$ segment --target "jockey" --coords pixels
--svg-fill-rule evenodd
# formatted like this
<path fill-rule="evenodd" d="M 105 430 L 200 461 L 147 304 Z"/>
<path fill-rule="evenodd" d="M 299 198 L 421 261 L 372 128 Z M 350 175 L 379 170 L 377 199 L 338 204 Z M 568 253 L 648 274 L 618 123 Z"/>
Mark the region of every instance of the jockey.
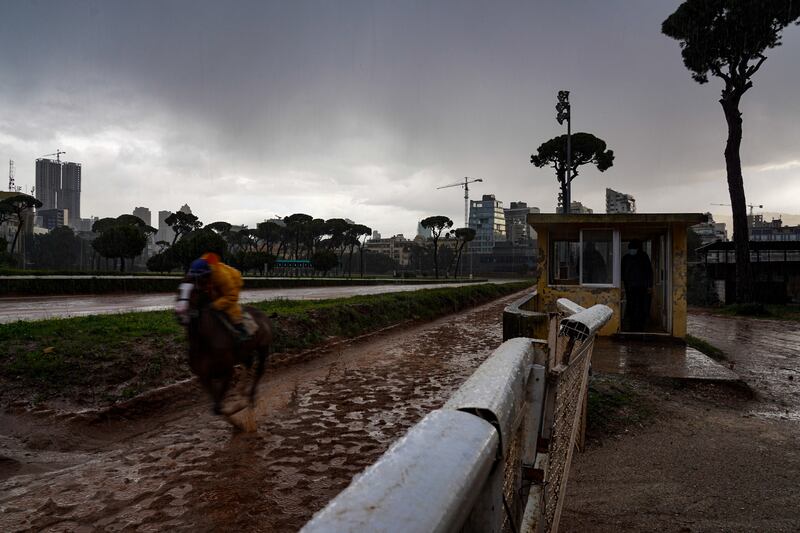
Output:
<path fill-rule="evenodd" d="M 242 310 L 238 301 L 243 282 L 241 274 L 238 270 L 221 262 L 220 258 L 217 254 L 208 252 L 192 262 L 188 274 L 196 279 L 199 287 L 211 296 L 213 308 L 226 314 L 232 324 L 240 334 L 240 340 L 247 340 L 249 335 L 242 321 Z"/>

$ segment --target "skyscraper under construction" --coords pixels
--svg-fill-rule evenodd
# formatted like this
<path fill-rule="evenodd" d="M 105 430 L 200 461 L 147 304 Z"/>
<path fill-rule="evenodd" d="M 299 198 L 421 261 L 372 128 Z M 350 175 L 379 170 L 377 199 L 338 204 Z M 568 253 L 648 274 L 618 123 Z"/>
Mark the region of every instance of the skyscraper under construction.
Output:
<path fill-rule="evenodd" d="M 42 210 L 54 209 L 65 210 L 69 213 L 69 220 L 76 221 L 80 219 L 81 171 L 81 163 L 63 162 L 46 158 L 36 159 L 35 197 L 42 202 Z"/>
<path fill-rule="evenodd" d="M 58 206 L 58 195 L 61 188 L 61 165 L 60 161 L 43 158 L 36 160 L 35 191 L 35 197 L 43 204 L 41 209 L 56 209 Z"/>
<path fill-rule="evenodd" d="M 76 221 L 80 219 L 81 172 L 81 164 L 72 162 L 63 162 L 61 174 L 61 189 L 58 199 L 58 209 L 67 209 L 69 213 L 69 220 Z"/>

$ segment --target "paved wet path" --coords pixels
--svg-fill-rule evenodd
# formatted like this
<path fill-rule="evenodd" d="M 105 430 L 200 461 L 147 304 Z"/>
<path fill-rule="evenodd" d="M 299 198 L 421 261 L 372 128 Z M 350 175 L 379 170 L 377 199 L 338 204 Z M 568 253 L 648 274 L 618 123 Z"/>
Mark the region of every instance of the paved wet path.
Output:
<path fill-rule="evenodd" d="M 140 294 L 67 295 L 57 296 L 13 297 L 0 297 L 0 324 L 22 320 L 35 320 L 138 311 L 152 311 L 173 308 L 176 294 L 170 293 Z M 251 289 L 243 290 L 240 296 L 241 302 L 250 302 L 279 299 L 302 300 L 314 300 L 418 290 L 469 285 L 473 283 L 441 283 L 437 284 L 400 284 L 357 286 L 290 288 L 270 289 Z M 492 283 L 506 283 L 517 280 L 497 280 Z"/>
<path fill-rule="evenodd" d="M 431 324 L 383 336 L 324 355 L 308 363 L 271 371 L 260 395 L 258 432 L 250 434 L 233 434 L 227 422 L 210 415 L 208 403 L 199 401 L 177 413 L 165 406 L 162 415 L 99 427 L 42 428 L 2 425 L 5 435 L 0 435 L 0 453 L 18 462 L 19 472 L 0 484 L 0 531 L 163 531 L 295 531 L 350 482 L 351 477 L 373 462 L 396 439 L 427 412 L 441 406 L 451 394 L 501 342 L 501 311 L 517 294 L 465 313 L 450 316 Z"/>
<path fill-rule="evenodd" d="M 757 414 L 766 416 L 800 420 L 800 323 L 790 321 L 768 320 L 739 317 L 720 317 L 694 310 L 689 316 L 688 327 L 690 334 L 710 342 L 725 352 L 735 371 L 756 393 L 761 400 Z"/>
<path fill-rule="evenodd" d="M 739 377 L 733 372 L 702 353 L 686 345 L 669 340 L 651 339 L 653 340 L 615 339 L 603 337 L 596 339 L 592 357 L 592 366 L 594 370 L 605 373 L 628 374 L 711 381 L 738 381 Z"/>

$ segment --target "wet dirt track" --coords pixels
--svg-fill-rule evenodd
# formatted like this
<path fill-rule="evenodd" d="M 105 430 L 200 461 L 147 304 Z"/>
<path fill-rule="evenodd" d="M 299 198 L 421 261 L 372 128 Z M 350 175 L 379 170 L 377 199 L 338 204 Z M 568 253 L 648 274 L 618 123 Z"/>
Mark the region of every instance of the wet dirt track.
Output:
<path fill-rule="evenodd" d="M 690 334 L 707 341 L 724 351 L 731 367 L 756 393 L 762 401 L 757 415 L 800 421 L 800 324 L 792 321 L 769 320 L 740 317 L 721 317 L 694 310 L 688 317 L 688 330 Z"/>
<path fill-rule="evenodd" d="M 308 363 L 271 371 L 260 389 L 258 432 L 233 434 L 227 421 L 211 416 L 207 402 L 201 400 L 177 412 L 164 405 L 163 411 L 147 418 L 102 426 L 36 427 L 38 422 L 20 419 L 0 437 L 0 454 L 8 457 L 5 471 L 0 463 L 0 501 L 0 531 L 141 531 L 180 530 L 295 531 L 350 482 L 351 477 L 373 461 L 396 439 L 427 412 L 441 405 L 501 341 L 501 309 L 517 295 L 466 312 L 447 317 L 431 324 L 374 338 L 324 355 Z"/>

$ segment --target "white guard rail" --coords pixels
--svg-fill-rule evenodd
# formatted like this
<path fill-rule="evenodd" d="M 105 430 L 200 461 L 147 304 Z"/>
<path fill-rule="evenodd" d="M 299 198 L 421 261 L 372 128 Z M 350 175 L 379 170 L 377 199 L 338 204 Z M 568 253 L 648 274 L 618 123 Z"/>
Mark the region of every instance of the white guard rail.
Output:
<path fill-rule="evenodd" d="M 527 495 L 532 483 L 523 484 L 523 471 L 530 473 L 535 470 L 537 439 L 540 433 L 545 399 L 546 371 L 544 365 L 548 359 L 548 343 L 527 338 L 514 338 L 503 343 L 456 392 L 443 408 L 429 413 L 376 462 L 355 478 L 349 486 L 311 519 L 301 531 L 306 533 L 333 532 L 371 532 L 518 531 L 524 517 L 531 514 L 530 506 L 539 504 Z M 598 324 L 596 311 L 591 308 L 570 317 L 575 330 L 592 335 L 606 322 Z"/>

